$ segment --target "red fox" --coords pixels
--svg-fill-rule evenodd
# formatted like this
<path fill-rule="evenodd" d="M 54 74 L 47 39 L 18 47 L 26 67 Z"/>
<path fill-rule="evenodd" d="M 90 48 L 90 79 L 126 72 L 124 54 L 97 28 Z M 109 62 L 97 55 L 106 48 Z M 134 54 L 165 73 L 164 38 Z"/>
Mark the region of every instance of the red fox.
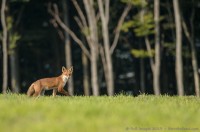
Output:
<path fill-rule="evenodd" d="M 51 95 L 56 96 L 57 91 L 67 96 L 70 96 L 68 92 L 63 89 L 63 88 L 68 80 L 72 74 L 73 70 L 73 67 L 71 67 L 67 69 L 64 67 L 62 67 L 62 73 L 61 75 L 57 77 L 47 78 L 40 79 L 31 84 L 31 85 L 28 90 L 27 93 L 28 96 L 32 96 L 37 97 L 41 95 L 44 95 L 45 90 L 49 90 L 53 89 L 53 94 Z"/>

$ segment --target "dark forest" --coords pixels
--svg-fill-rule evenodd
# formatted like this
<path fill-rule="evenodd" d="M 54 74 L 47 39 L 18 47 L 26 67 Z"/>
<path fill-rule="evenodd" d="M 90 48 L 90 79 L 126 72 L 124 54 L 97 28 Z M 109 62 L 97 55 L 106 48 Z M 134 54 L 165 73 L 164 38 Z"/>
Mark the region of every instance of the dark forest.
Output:
<path fill-rule="evenodd" d="M 11 92 L 16 93 L 26 93 L 31 83 L 41 78 L 59 76 L 62 71 L 62 65 L 67 67 L 74 66 L 73 74 L 65 87 L 71 95 L 109 95 L 124 94 L 137 96 L 141 94 L 170 95 L 200 95 L 200 90 L 199 80 L 200 70 L 198 65 L 200 61 L 200 15 L 197 14 L 200 12 L 200 1 L 196 0 L 163 0 L 159 2 L 156 0 L 117 0 L 108 2 L 99 0 L 90 2 L 83 0 L 61 0 L 57 1 L 49 0 L 1 0 L 0 49 L 0 91 L 3 93 Z M 46 91 L 46 95 L 52 94 Z"/>

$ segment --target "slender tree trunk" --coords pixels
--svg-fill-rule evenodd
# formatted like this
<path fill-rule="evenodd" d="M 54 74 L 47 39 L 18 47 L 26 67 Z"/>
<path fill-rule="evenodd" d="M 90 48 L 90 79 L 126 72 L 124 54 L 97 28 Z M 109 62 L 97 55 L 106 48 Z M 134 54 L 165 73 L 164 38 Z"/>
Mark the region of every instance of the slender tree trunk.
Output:
<path fill-rule="evenodd" d="M 194 81 L 195 87 L 195 92 L 197 97 L 199 97 L 200 95 L 200 89 L 199 91 L 200 86 L 199 81 L 198 66 L 196 50 L 194 40 L 194 27 L 193 23 L 195 14 L 195 10 L 196 9 L 192 8 L 192 13 L 190 21 L 191 29 L 191 36 L 188 30 L 187 26 L 184 19 L 183 18 L 182 23 L 184 31 L 184 32 L 189 41 L 191 49 L 192 64 L 193 70 Z"/>
<path fill-rule="evenodd" d="M 73 66 L 72 61 L 71 45 L 71 42 L 68 37 L 68 40 L 65 40 L 65 51 L 66 61 L 66 65 L 69 69 L 69 67 Z M 74 95 L 74 89 L 73 76 L 69 79 L 68 84 L 68 90 L 70 95 Z"/>
<path fill-rule="evenodd" d="M 8 33 L 8 43 L 9 49 L 8 47 L 9 54 L 10 68 L 11 82 L 11 86 L 12 92 L 17 93 L 21 92 L 20 91 L 20 79 L 19 72 L 20 74 L 19 62 L 17 42 L 20 38 L 20 37 L 14 30 L 18 27 L 23 13 L 24 7 L 23 5 L 19 10 L 19 13 L 16 18 L 14 22 L 15 23 L 10 22 L 12 28 L 8 29 L 9 30 Z M 9 6 L 8 4 L 7 6 Z"/>
<path fill-rule="evenodd" d="M 183 96 L 184 94 L 183 76 L 183 71 L 182 54 L 182 35 L 181 20 L 180 13 L 179 4 L 179 0 L 173 0 L 173 2 L 175 17 L 176 33 L 176 65 L 175 63 L 176 67 L 176 74 L 177 88 L 178 94 L 179 96 Z"/>
<path fill-rule="evenodd" d="M 94 7 L 94 1 L 92 0 L 83 0 L 85 8 L 88 21 L 89 25 L 90 35 L 90 42 L 89 42 L 91 53 L 91 81 L 92 85 L 93 93 L 94 96 L 98 96 L 99 94 L 98 76 L 97 64 L 98 50 L 98 41 L 97 24 L 95 15 L 95 11 L 93 5 Z"/>
<path fill-rule="evenodd" d="M 140 85 L 141 93 L 145 93 L 145 71 L 144 62 L 144 58 L 140 58 Z"/>
<path fill-rule="evenodd" d="M 18 51 L 15 47 L 15 49 L 12 49 L 10 56 L 10 61 L 11 77 L 11 84 L 12 90 L 14 93 L 18 93 L 20 92 L 19 77 L 19 68 L 18 55 Z"/>
<path fill-rule="evenodd" d="M 168 16 L 169 19 L 166 19 L 169 21 L 167 22 L 173 24 L 174 22 L 173 13 L 171 9 L 171 4 L 168 0 L 167 3 L 167 10 L 169 15 Z M 171 29 L 172 41 L 175 41 L 175 32 L 172 27 Z"/>
<path fill-rule="evenodd" d="M 7 28 L 5 15 L 6 1 L 7 0 L 2 0 L 1 11 L 1 22 L 3 30 L 2 40 L 3 54 L 3 81 L 2 92 L 5 93 L 6 93 L 8 85 L 8 60 L 7 45 Z"/>
<path fill-rule="evenodd" d="M 141 92 L 144 93 L 145 91 L 145 71 L 144 58 L 140 58 L 140 82 Z M 155 79 L 158 79 L 156 78 L 155 77 L 156 74 L 155 69 L 155 62 L 151 56 L 150 59 L 150 64 L 153 76 L 153 86 L 155 83 Z M 150 42 L 147 35 L 145 35 L 144 38 L 146 47 L 149 54 L 149 55 L 152 54 L 152 50 L 151 47 Z M 140 19 L 141 23 L 144 23 L 144 16 L 146 12 L 146 8 L 145 6 L 141 9 L 140 14 Z M 157 95 L 158 95 L 159 91 L 160 90 L 155 89 L 155 87 L 152 89 L 154 90 L 154 94 Z M 140 45 L 140 49 L 142 49 L 142 45 Z M 143 0 L 142 3 L 145 3 L 145 0 Z"/>
<path fill-rule="evenodd" d="M 140 88 L 142 93 L 145 93 L 145 71 L 144 62 L 144 58 L 141 57 L 140 60 Z M 144 20 L 145 8 L 143 7 L 140 12 L 140 19 L 141 23 L 144 23 Z M 140 39 L 140 45 L 139 46 L 141 50 L 143 46 L 142 47 L 142 43 Z M 145 35 L 145 40 L 147 38 Z M 144 0 L 143 1 L 144 3 Z"/>
<path fill-rule="evenodd" d="M 71 43 L 69 35 L 66 31 L 65 34 L 65 54 L 66 58 L 65 56 L 66 61 L 66 65 L 67 67 L 71 67 L 72 65 L 71 47 Z M 67 0 L 62 0 L 63 10 L 63 15 L 64 13 L 63 18 L 65 19 L 63 19 L 66 26 L 69 27 L 68 8 L 66 1 Z M 68 86 L 68 90 L 70 95 L 74 95 L 74 91 L 73 76 L 70 80 L 69 78 Z"/>
<path fill-rule="evenodd" d="M 194 75 L 195 91 L 197 97 L 199 97 L 200 95 L 200 87 L 199 80 L 200 82 L 199 78 L 198 69 L 198 63 L 196 55 L 197 56 L 195 45 L 194 40 L 195 36 L 194 38 L 194 23 L 193 25 L 195 10 L 194 12 L 194 8 L 193 7 L 192 16 L 190 21 L 191 27 L 191 43 L 192 59 L 192 63 Z"/>
<path fill-rule="evenodd" d="M 97 56 L 96 49 L 97 48 L 93 47 L 91 49 L 91 85 L 93 90 L 93 94 L 94 96 L 98 96 L 99 95 L 99 91 L 98 78 L 98 74 L 97 70 L 98 72 L 97 67 Z"/>
<path fill-rule="evenodd" d="M 110 51 L 110 46 L 109 33 L 108 29 L 109 13 L 109 0 L 105 1 L 107 2 L 106 5 L 107 8 L 104 11 L 103 4 L 102 0 L 98 0 L 98 3 L 100 12 L 100 16 L 102 24 L 102 30 L 103 38 L 105 53 L 106 64 L 107 68 L 107 72 L 105 76 L 108 76 L 106 77 L 107 81 L 106 80 L 107 84 L 107 91 L 109 96 L 115 95 L 114 94 L 114 87 L 113 70 L 112 59 Z"/>
<path fill-rule="evenodd" d="M 88 59 L 84 53 L 82 53 L 82 57 L 83 71 L 83 81 L 84 93 L 87 97 L 88 96 L 90 95 L 89 82 L 89 78 L 88 63 Z"/>
<path fill-rule="evenodd" d="M 193 40 L 191 44 L 192 56 L 192 63 L 194 75 L 195 89 L 196 96 L 199 97 L 200 95 L 199 85 L 199 81 L 198 66 L 196 54 L 196 51 L 194 43 L 194 42 Z"/>
<path fill-rule="evenodd" d="M 160 0 L 154 0 L 154 13 L 155 29 L 155 63 L 154 68 L 153 79 L 153 83 L 154 91 L 155 95 L 159 95 L 160 93 L 160 64 L 161 60 L 160 56 L 161 58 L 160 51 L 160 26 L 159 22 L 160 12 Z"/>

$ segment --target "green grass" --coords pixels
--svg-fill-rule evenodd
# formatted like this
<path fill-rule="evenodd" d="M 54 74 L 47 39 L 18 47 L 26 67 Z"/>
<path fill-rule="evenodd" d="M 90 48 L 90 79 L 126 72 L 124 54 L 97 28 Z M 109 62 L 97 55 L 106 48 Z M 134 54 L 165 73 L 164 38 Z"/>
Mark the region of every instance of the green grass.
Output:
<path fill-rule="evenodd" d="M 8 95 L 0 95 L 0 132 L 37 132 L 35 131 L 43 132 L 45 131 L 50 132 L 97 132 L 119 132 L 130 131 L 134 132 L 153 131 L 160 132 L 171 131 L 180 132 L 184 129 L 194 129 L 192 130 L 187 130 L 187 132 L 200 131 L 200 99 L 192 96 L 188 97 L 153 96 L 142 95 L 137 97 L 119 95 L 115 97 L 109 97 L 105 96 L 97 97 L 86 97 L 82 96 L 70 97 L 41 97 L 37 99 L 29 98 L 25 95 L 6 94 Z"/>

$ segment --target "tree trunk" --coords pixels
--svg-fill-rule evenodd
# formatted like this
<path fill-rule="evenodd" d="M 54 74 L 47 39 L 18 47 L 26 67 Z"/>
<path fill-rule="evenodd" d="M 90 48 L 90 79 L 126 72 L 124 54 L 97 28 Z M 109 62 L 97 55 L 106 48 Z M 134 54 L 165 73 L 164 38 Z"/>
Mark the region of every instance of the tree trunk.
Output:
<path fill-rule="evenodd" d="M 99 91 L 98 78 L 98 74 L 97 70 L 98 72 L 97 67 L 97 57 L 96 48 L 92 47 L 91 50 L 91 84 L 93 92 L 94 97 L 95 96 L 98 96 L 99 95 Z"/>
<path fill-rule="evenodd" d="M 97 24 L 96 20 L 95 11 L 93 5 L 94 7 L 94 1 L 92 0 L 83 0 L 86 12 L 87 18 L 89 24 L 90 36 L 90 40 L 89 44 L 91 52 L 91 83 L 92 83 L 91 85 L 93 90 L 93 94 L 94 96 L 98 96 L 99 94 L 98 76 L 97 64 L 98 48 L 98 37 Z"/>
<path fill-rule="evenodd" d="M 1 20 L 3 31 L 2 39 L 3 55 L 3 81 L 2 92 L 5 93 L 6 93 L 8 85 L 8 60 L 7 45 L 7 28 L 6 23 L 5 12 L 6 4 L 6 0 L 2 0 L 1 11 Z"/>
<path fill-rule="evenodd" d="M 188 30 L 187 26 L 184 19 L 183 18 L 182 23 L 184 31 L 184 32 L 189 41 L 191 49 L 192 64 L 193 70 L 194 81 L 195 87 L 195 92 L 197 97 L 199 97 L 200 95 L 199 84 L 200 86 L 199 81 L 198 66 L 196 51 L 194 40 L 194 27 L 193 23 L 195 14 L 195 10 L 196 9 L 192 8 L 192 12 L 190 20 L 191 32 L 191 36 Z"/>
<path fill-rule="evenodd" d="M 144 58 L 140 58 L 140 85 L 141 93 L 145 93 L 145 69 L 144 62 Z"/>
<path fill-rule="evenodd" d="M 87 97 L 88 96 L 90 95 L 89 82 L 89 78 L 88 63 L 88 59 L 84 53 L 82 53 L 82 57 L 83 71 L 83 83 L 84 93 Z"/>
<path fill-rule="evenodd" d="M 69 35 L 66 31 L 65 33 L 65 55 L 66 65 L 67 67 L 71 67 L 72 65 L 71 49 L 71 43 Z M 69 22 L 68 13 L 68 9 L 67 5 L 66 0 L 62 0 L 63 10 L 63 20 L 66 26 L 69 27 Z M 74 95 L 74 90 L 73 77 L 71 77 L 68 82 L 68 90 L 70 95 Z"/>
<path fill-rule="evenodd" d="M 160 64 L 161 62 L 160 55 L 161 57 L 160 52 L 160 27 L 159 23 L 160 7 L 160 2 L 159 0 L 155 0 L 154 3 L 154 14 L 155 30 L 155 56 L 153 61 L 153 58 L 150 58 L 150 64 L 152 72 L 153 78 L 153 86 L 154 94 L 156 95 L 160 95 Z M 148 36 L 145 36 L 145 42 L 147 50 L 149 54 L 152 54 L 152 51 L 149 39 L 148 40 Z M 144 10 L 145 12 L 144 8 L 141 12 L 141 20 L 144 21 L 143 19 L 144 15 Z"/>
<path fill-rule="evenodd" d="M 198 63 L 197 59 L 196 55 L 197 57 L 196 50 L 194 40 L 195 36 L 194 38 L 194 23 L 193 25 L 195 11 L 193 7 L 192 10 L 192 16 L 190 21 L 191 27 L 191 44 L 190 42 L 191 46 L 192 58 L 192 63 L 194 75 L 195 91 L 197 97 L 199 97 L 200 95 L 200 87 L 199 80 L 198 67 Z"/>
<path fill-rule="evenodd" d="M 194 41 L 193 39 L 191 45 L 192 59 L 192 63 L 194 75 L 195 90 L 195 92 L 197 97 L 199 97 L 200 95 L 199 85 L 199 81 L 198 66 L 196 54 L 196 51 Z"/>
<path fill-rule="evenodd" d="M 183 72 L 182 55 L 182 35 L 181 20 L 180 13 L 179 4 L 179 0 L 173 0 L 173 2 L 175 17 L 176 33 L 176 64 L 175 64 L 176 66 L 175 71 L 176 69 L 176 74 L 177 88 L 178 94 L 179 96 L 183 96 L 184 94 L 183 76 Z"/>
<path fill-rule="evenodd" d="M 104 11 L 102 0 L 98 0 L 98 4 L 100 12 L 100 16 L 102 24 L 102 30 L 104 46 L 105 52 L 105 57 L 107 70 L 107 74 L 106 72 L 105 74 L 107 81 L 106 80 L 107 84 L 107 92 L 109 96 L 115 95 L 114 94 L 114 87 L 113 70 L 112 59 L 110 51 L 110 46 L 109 33 L 108 29 L 109 13 L 109 8 L 108 10 L 109 4 L 109 0 L 105 1 L 107 2 L 106 5 L 107 8 Z"/>
<path fill-rule="evenodd" d="M 144 58 L 141 57 L 140 60 L 140 85 L 141 93 L 145 93 L 145 71 L 144 62 Z M 141 23 L 144 23 L 144 20 L 145 8 L 142 8 L 140 12 L 140 19 Z M 141 38 L 140 40 L 140 45 L 139 46 L 141 50 L 143 46 L 142 45 Z M 147 37 L 148 36 L 145 36 L 145 40 Z M 141 1 L 144 2 L 144 1 L 145 0 Z"/>
<path fill-rule="evenodd" d="M 18 93 L 20 92 L 19 77 L 19 68 L 18 55 L 18 51 L 15 47 L 15 49 L 12 49 L 10 56 L 10 61 L 11 77 L 11 84 L 12 90 L 14 93 Z"/>
<path fill-rule="evenodd" d="M 160 0 L 154 0 L 154 13 L 155 29 L 155 60 L 153 76 L 153 86 L 155 95 L 159 95 L 160 93 L 160 66 L 161 59 L 159 58 L 161 57 L 160 52 L 160 26 L 159 22 L 160 12 Z"/>
<path fill-rule="evenodd" d="M 173 24 L 174 22 L 173 13 L 171 9 L 171 5 L 170 1 L 167 1 L 167 10 L 169 15 L 168 16 L 168 20 L 167 18 L 168 22 L 168 23 Z M 175 32 L 173 28 L 171 28 L 171 31 L 172 41 L 175 41 Z"/>

